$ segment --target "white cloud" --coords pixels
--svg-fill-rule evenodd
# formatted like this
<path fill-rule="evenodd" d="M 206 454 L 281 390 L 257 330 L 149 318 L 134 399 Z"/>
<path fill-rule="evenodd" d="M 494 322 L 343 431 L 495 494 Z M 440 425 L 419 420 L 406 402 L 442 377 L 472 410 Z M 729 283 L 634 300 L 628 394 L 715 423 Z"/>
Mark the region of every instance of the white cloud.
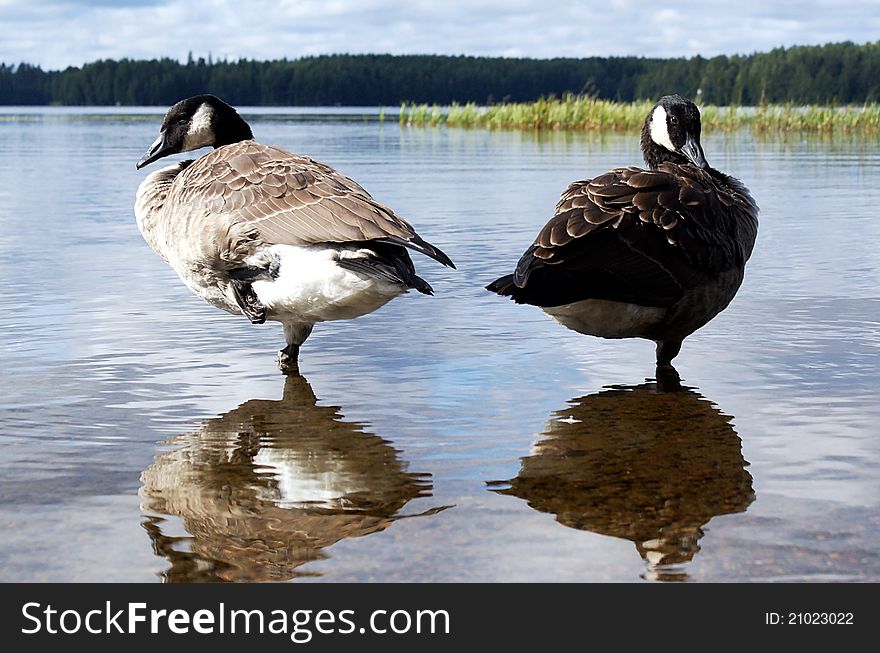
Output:
<path fill-rule="evenodd" d="M 28 3 L 0 0 L 0 61 L 11 63 L 26 61 L 52 70 L 104 58 L 185 58 L 190 50 L 196 56 L 265 59 L 343 52 L 433 53 L 543 57 L 633 55 L 661 57 L 745 53 L 798 44 L 816 44 L 839 40 L 872 41 L 880 34 L 880 0 L 867 0 L 845 4 L 823 0 L 769 3 L 762 0 L 744 0 L 736 3 L 683 0 L 673 5 L 638 3 L 627 0 L 578 2 L 509 0 L 463 0 L 395 2 L 391 0 L 254 0 L 246 4 L 230 0 L 204 0 L 198 4 L 173 0 L 142 2 L 130 0 L 54 0 Z"/>

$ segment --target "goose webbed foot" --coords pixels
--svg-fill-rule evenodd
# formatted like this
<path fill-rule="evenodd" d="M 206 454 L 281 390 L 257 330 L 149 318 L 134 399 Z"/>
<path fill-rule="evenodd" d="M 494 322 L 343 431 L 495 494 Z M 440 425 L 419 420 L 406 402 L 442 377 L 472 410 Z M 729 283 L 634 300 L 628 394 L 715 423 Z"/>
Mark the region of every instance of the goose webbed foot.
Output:
<path fill-rule="evenodd" d="M 675 368 L 670 364 L 658 365 L 656 369 L 655 374 L 657 389 L 662 392 L 676 392 L 682 390 L 681 379 L 679 374 Z"/>
<path fill-rule="evenodd" d="M 231 278 L 230 285 L 233 291 L 236 302 L 243 313 L 253 324 L 262 324 L 266 321 L 267 309 L 260 301 L 258 297 L 254 291 L 250 282 L 239 280 L 241 279 Z"/>
<path fill-rule="evenodd" d="M 295 376 L 300 374 L 298 364 L 298 358 L 300 346 L 295 344 L 290 344 L 279 351 L 278 360 L 278 365 L 281 372 L 286 375 L 291 376 Z"/>
<path fill-rule="evenodd" d="M 299 375 L 298 358 L 300 348 L 303 342 L 307 339 L 313 328 L 313 324 L 296 322 L 288 323 L 286 321 L 283 325 L 287 346 L 279 351 L 278 362 L 279 368 L 283 374 L 291 376 L 294 375 Z"/>
<path fill-rule="evenodd" d="M 678 354 L 681 348 L 682 340 L 666 340 L 664 341 L 656 341 L 656 377 L 658 389 L 665 392 L 674 391 L 681 389 L 680 377 L 677 371 L 673 366 L 671 362 Z"/>

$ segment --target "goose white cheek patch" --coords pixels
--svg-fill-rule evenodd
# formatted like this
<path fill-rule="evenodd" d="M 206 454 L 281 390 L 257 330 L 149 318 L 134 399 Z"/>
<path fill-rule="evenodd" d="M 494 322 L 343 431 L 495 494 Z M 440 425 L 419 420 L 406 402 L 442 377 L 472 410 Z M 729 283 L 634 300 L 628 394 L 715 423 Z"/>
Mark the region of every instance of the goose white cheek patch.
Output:
<path fill-rule="evenodd" d="M 672 143 L 669 135 L 667 123 L 667 114 L 665 110 L 662 106 L 657 106 L 653 112 L 650 125 L 650 131 L 651 139 L 656 143 L 671 151 L 677 151 Z"/>
<path fill-rule="evenodd" d="M 184 151 L 189 151 L 201 148 L 213 142 L 213 135 L 211 121 L 213 110 L 207 103 L 203 103 L 198 109 L 191 119 L 190 126 L 185 137 L 185 144 Z"/>

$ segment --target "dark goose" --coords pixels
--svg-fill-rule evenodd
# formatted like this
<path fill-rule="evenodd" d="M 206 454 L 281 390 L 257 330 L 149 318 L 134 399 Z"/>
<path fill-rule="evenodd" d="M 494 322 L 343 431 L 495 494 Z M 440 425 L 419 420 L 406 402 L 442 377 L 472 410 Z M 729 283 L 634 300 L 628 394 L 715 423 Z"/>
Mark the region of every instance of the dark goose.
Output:
<path fill-rule="evenodd" d="M 513 273 L 495 280 L 487 289 L 526 304 L 538 306 L 562 324 L 580 333 L 607 338 L 645 338 L 657 342 L 656 365 L 670 366 L 684 338 L 706 324 L 730 303 L 742 283 L 745 265 L 753 249 L 758 227 L 758 208 L 743 183 L 707 165 L 700 142 L 701 125 L 698 107 L 681 95 L 664 96 L 650 111 L 642 129 L 641 148 L 648 169 L 633 167 L 614 169 L 596 178 L 573 182 L 559 200 L 554 215 L 522 256 Z"/>
<path fill-rule="evenodd" d="M 152 173 L 139 186 L 135 206 L 137 224 L 146 241 L 174 269 L 189 288 L 212 305 L 234 314 L 243 314 L 255 324 L 271 320 L 282 322 L 287 345 L 280 353 L 279 366 L 284 373 L 298 373 L 298 350 L 317 322 L 354 318 L 373 311 L 410 288 L 431 295 L 432 287 L 417 275 L 407 249 L 418 251 L 452 268 L 454 264 L 444 253 L 418 236 L 411 225 L 374 199 L 358 183 L 323 163 L 255 142 L 249 126 L 232 107 L 212 95 L 200 95 L 178 102 L 166 112 L 158 138 L 137 165 L 138 169 L 165 156 L 210 146 L 216 149 L 197 159 L 181 162 Z"/>

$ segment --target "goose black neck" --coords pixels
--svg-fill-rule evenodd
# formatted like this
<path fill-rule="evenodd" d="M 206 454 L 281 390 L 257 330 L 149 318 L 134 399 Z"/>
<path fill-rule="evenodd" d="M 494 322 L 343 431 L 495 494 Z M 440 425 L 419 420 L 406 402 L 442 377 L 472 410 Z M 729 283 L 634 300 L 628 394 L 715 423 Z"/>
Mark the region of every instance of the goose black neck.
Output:
<path fill-rule="evenodd" d="M 214 146 L 215 148 L 242 141 L 253 139 L 253 133 L 247 122 L 238 114 L 236 110 L 225 104 L 215 108 L 216 114 L 214 120 L 215 141 Z"/>

